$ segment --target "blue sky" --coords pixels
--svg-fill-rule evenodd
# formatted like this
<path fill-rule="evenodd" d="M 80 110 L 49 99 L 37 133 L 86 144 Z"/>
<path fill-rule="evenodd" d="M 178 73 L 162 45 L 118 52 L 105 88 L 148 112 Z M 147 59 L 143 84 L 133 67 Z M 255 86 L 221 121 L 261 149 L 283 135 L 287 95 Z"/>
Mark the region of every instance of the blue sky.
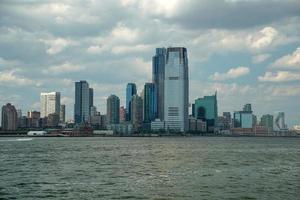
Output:
<path fill-rule="evenodd" d="M 156 47 L 184 46 L 188 49 L 190 80 L 190 102 L 199 97 L 213 94 L 217 89 L 218 95 L 219 114 L 224 111 L 240 110 L 245 103 L 252 103 L 254 112 L 259 116 L 277 111 L 285 111 L 289 126 L 300 124 L 300 2 L 296 0 L 244 0 L 170 0 L 166 1 L 152 0 L 86 0 L 34 1 L 0 0 L 0 104 L 11 102 L 25 112 L 32 109 L 39 110 L 39 92 L 61 91 L 62 103 L 66 104 L 68 119 L 73 117 L 74 91 L 74 81 L 86 79 L 95 90 L 95 104 L 101 113 L 106 113 L 106 98 L 112 93 L 118 95 L 124 105 L 126 82 L 136 82 L 140 93 L 144 83 L 151 81 L 151 60 Z"/>

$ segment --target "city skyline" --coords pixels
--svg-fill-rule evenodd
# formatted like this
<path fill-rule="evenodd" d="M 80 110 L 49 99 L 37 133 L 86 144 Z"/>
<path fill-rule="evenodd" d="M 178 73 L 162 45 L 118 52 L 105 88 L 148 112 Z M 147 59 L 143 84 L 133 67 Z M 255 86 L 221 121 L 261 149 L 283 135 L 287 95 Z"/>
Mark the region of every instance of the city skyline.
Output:
<path fill-rule="evenodd" d="M 94 90 L 94 104 L 102 114 L 106 112 L 106 99 L 111 93 L 120 97 L 121 105 L 125 106 L 125 92 L 126 84 L 132 82 L 136 83 L 139 95 L 146 82 L 152 81 L 152 59 L 156 47 L 183 46 L 189 50 L 190 88 L 189 104 L 200 97 L 212 94 L 218 90 L 219 115 L 224 111 L 237 111 L 246 103 L 251 103 L 255 114 L 259 116 L 283 110 L 289 127 L 300 123 L 300 114 L 297 108 L 300 96 L 299 49 L 300 43 L 299 2 L 295 1 L 256 1 L 236 2 L 219 0 L 221 10 L 216 10 L 221 16 L 214 16 L 210 13 L 197 14 L 192 6 L 207 10 L 216 9 L 207 1 L 195 1 L 184 9 L 180 9 L 183 1 L 174 1 L 168 5 L 164 2 L 153 1 L 152 7 L 137 1 L 101 2 L 102 9 L 114 10 L 118 14 L 109 21 L 104 14 L 98 14 L 93 7 L 100 9 L 98 2 L 88 1 L 87 10 L 75 18 L 74 13 L 78 14 L 82 6 L 81 2 L 54 1 L 33 2 L 29 4 L 16 3 L 12 4 L 8 1 L 1 2 L 1 15 L 10 16 L 0 22 L 1 33 L 0 38 L 0 105 L 10 102 L 25 113 L 29 110 L 40 110 L 39 98 L 40 92 L 61 91 L 62 104 L 66 105 L 67 120 L 73 118 L 74 92 L 74 81 L 86 80 Z M 266 8 L 280 7 L 282 9 L 265 17 Z M 244 6 L 251 11 L 255 10 L 256 17 L 249 19 L 251 12 L 242 12 Z M 233 18 L 226 11 L 238 14 L 240 21 Z M 189 20 L 194 15 L 207 20 Z M 25 20 L 20 24 L 19 19 Z"/>

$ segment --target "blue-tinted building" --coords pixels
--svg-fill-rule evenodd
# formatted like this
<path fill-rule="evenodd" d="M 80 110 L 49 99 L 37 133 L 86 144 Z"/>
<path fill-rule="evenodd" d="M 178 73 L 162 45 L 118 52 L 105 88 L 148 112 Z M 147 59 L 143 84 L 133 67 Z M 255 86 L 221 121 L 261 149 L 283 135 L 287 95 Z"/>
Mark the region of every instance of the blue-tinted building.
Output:
<path fill-rule="evenodd" d="M 208 96 L 204 96 L 203 98 L 199 98 L 195 100 L 194 111 L 195 118 L 200 119 L 207 122 L 207 127 L 214 127 L 216 124 L 217 119 L 218 115 L 217 97 L 217 93 L 214 94 L 216 95 Z"/>
<path fill-rule="evenodd" d="M 253 124 L 253 116 L 252 112 L 246 111 L 238 111 L 234 112 L 234 128 L 252 128 Z"/>
<path fill-rule="evenodd" d="M 75 98 L 74 115 L 74 119 L 76 124 L 84 123 L 89 121 L 90 109 L 90 95 L 89 84 L 85 81 L 81 81 L 79 82 L 75 82 Z"/>
<path fill-rule="evenodd" d="M 137 94 L 136 84 L 134 83 L 129 83 L 127 84 L 126 93 L 126 121 L 131 121 L 131 100 L 133 95 Z"/>
<path fill-rule="evenodd" d="M 157 106 L 156 91 L 155 84 L 153 83 L 146 83 L 144 87 L 144 122 L 149 122 L 154 121 L 157 115 Z"/>
<path fill-rule="evenodd" d="M 157 48 L 156 50 L 156 54 L 153 56 L 152 61 L 152 81 L 154 84 L 156 89 L 156 93 L 157 105 L 157 112 L 155 118 L 159 118 L 160 120 L 164 120 L 164 79 L 165 75 L 166 55 L 166 49 L 164 48 Z"/>

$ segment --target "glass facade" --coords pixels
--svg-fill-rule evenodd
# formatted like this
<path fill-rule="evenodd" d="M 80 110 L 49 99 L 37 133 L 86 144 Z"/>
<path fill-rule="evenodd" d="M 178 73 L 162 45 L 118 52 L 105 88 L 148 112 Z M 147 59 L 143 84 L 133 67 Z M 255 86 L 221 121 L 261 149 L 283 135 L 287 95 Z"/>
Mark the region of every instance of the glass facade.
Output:
<path fill-rule="evenodd" d="M 107 102 L 107 123 L 110 124 L 119 124 L 120 120 L 120 99 L 116 95 L 112 95 L 108 97 Z"/>
<path fill-rule="evenodd" d="M 128 83 L 126 89 L 126 121 L 131 121 L 131 100 L 133 95 L 137 94 L 136 84 L 134 83 Z"/>
<path fill-rule="evenodd" d="M 75 100 L 74 119 L 76 124 L 84 123 L 89 121 L 90 107 L 90 95 L 89 84 L 85 81 L 81 81 L 79 82 L 75 82 Z"/>
<path fill-rule="evenodd" d="M 145 122 L 149 122 L 154 121 L 157 115 L 157 107 L 156 91 L 155 84 L 151 83 L 146 83 L 144 87 L 144 120 Z"/>

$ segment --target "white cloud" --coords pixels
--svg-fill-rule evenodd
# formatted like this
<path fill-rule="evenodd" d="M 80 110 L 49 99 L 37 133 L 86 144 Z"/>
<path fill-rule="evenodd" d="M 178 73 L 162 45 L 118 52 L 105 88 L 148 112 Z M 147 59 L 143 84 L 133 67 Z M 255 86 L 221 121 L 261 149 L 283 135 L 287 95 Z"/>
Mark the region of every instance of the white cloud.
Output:
<path fill-rule="evenodd" d="M 65 49 L 66 48 L 70 46 L 78 45 L 77 44 L 77 42 L 68 39 L 60 38 L 53 38 L 51 39 L 41 39 L 39 40 L 45 44 L 46 44 L 47 48 L 46 53 L 52 55 L 59 53 Z"/>
<path fill-rule="evenodd" d="M 46 74 L 50 73 L 57 74 L 65 73 L 70 72 L 76 72 L 81 71 L 85 69 L 85 66 L 76 65 L 71 63 L 67 61 L 67 62 L 64 63 L 60 65 L 51 66 L 47 69 L 46 70 L 42 70 L 43 73 Z"/>
<path fill-rule="evenodd" d="M 10 70 L 8 71 L 0 71 L 0 84 L 2 84 L 12 86 L 16 85 L 21 86 L 26 86 L 33 85 L 38 86 L 41 84 L 39 83 L 34 81 L 23 76 L 20 76 L 16 74 L 16 70 Z"/>
<path fill-rule="evenodd" d="M 249 44 L 251 48 L 258 49 L 264 48 L 272 44 L 272 43 L 278 34 L 278 32 L 275 28 L 271 27 L 266 27 L 264 28 L 254 35 L 249 35 L 247 39 Z"/>
<path fill-rule="evenodd" d="M 87 48 L 87 52 L 91 54 L 100 54 L 106 50 L 107 50 L 107 46 L 99 45 L 93 45 Z"/>
<path fill-rule="evenodd" d="M 271 55 L 269 54 L 258 54 L 260 55 L 256 55 L 252 57 L 252 62 L 257 64 L 258 63 L 264 62 L 265 61 L 271 57 Z"/>
<path fill-rule="evenodd" d="M 250 70 L 248 67 L 240 66 L 241 67 L 233 68 L 229 69 L 226 73 L 222 73 L 216 72 L 212 75 L 210 77 L 211 80 L 217 81 L 221 81 L 229 79 L 233 79 L 249 74 Z"/>
<path fill-rule="evenodd" d="M 271 66 L 271 67 L 276 68 L 285 68 L 296 69 L 300 69 L 300 48 L 297 48 L 293 53 L 282 57 L 275 61 Z"/>
<path fill-rule="evenodd" d="M 137 45 L 130 46 L 126 45 L 118 46 L 114 46 L 112 49 L 112 53 L 116 54 L 133 53 L 143 52 L 148 51 L 150 51 L 155 48 L 154 47 L 150 45 L 139 44 Z"/>
<path fill-rule="evenodd" d="M 280 71 L 276 72 L 267 72 L 263 75 L 265 76 L 259 76 L 258 79 L 259 81 L 266 82 L 281 82 L 296 81 L 300 80 L 300 73 L 295 73 L 287 71 Z"/>
<path fill-rule="evenodd" d="M 133 42 L 138 38 L 139 34 L 139 33 L 138 29 L 132 29 L 120 23 L 111 31 L 111 36 L 114 37 L 109 39 L 111 39 L 119 41 Z"/>

